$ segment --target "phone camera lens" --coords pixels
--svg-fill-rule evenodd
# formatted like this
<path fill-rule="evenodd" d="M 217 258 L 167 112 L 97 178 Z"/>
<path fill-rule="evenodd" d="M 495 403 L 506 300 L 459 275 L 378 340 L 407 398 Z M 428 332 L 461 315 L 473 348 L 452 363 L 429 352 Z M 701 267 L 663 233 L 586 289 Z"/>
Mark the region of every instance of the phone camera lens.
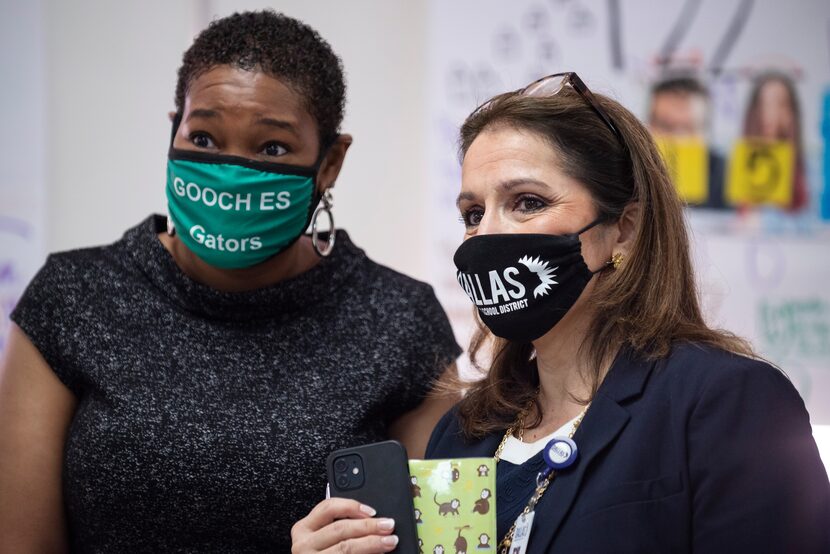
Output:
<path fill-rule="evenodd" d="M 340 458 L 335 461 L 334 467 L 337 472 L 344 472 L 346 471 L 348 466 L 347 465 L 346 461 L 344 459 Z"/>
<path fill-rule="evenodd" d="M 346 475 L 338 475 L 336 478 L 336 483 L 338 487 L 342 489 L 348 487 L 349 483 L 349 477 Z"/>

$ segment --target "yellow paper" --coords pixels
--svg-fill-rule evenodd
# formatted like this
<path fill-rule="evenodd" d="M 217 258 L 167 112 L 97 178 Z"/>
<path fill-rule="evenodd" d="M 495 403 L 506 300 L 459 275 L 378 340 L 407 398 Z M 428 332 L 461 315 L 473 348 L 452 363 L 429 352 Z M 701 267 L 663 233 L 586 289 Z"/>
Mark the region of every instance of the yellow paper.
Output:
<path fill-rule="evenodd" d="M 410 460 L 409 464 L 418 535 L 421 551 L 427 554 L 438 552 L 449 554 L 457 552 L 496 552 L 497 541 L 496 534 L 495 462 L 492 458 L 464 458 L 448 460 Z"/>
<path fill-rule="evenodd" d="M 786 207 L 792 203 L 793 191 L 794 150 L 792 144 L 785 142 L 767 142 L 741 139 L 736 143 L 730 160 L 729 179 L 726 192 L 728 201 L 736 205 L 755 205 L 770 204 Z"/>
<path fill-rule="evenodd" d="M 706 202 L 708 198 L 708 156 L 707 147 L 704 141 L 692 138 L 654 137 L 657 145 L 666 164 L 671 178 L 679 194 L 684 201 L 690 204 L 698 204 Z"/>

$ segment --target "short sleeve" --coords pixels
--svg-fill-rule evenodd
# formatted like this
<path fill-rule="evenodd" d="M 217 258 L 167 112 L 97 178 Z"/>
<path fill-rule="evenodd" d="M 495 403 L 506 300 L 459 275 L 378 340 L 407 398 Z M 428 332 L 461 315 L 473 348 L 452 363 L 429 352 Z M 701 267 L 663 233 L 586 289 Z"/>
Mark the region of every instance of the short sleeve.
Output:
<path fill-rule="evenodd" d="M 419 405 L 433 388 L 437 380 L 455 361 L 462 351 L 456 341 L 449 321 L 431 286 L 423 283 L 417 283 L 407 304 L 412 307 L 404 335 L 399 338 L 406 350 L 406 366 L 401 377 L 400 388 L 392 404 L 386 406 L 385 413 L 390 422 Z"/>
<path fill-rule="evenodd" d="M 693 492 L 693 552 L 727 551 L 736 552 L 830 552 L 830 485 L 813 439 L 808 415 L 802 400 L 789 380 L 778 370 L 761 362 L 742 360 L 739 367 L 725 369 L 707 383 L 689 421 L 688 445 L 690 474 Z"/>
<path fill-rule="evenodd" d="M 78 377 L 68 360 L 66 353 L 70 347 L 72 327 L 72 315 L 76 310 L 79 291 L 74 290 L 79 284 L 69 264 L 56 255 L 50 255 L 43 266 L 31 281 L 11 314 L 11 319 L 24 333 L 38 350 L 62 383 L 76 395 L 80 394 L 80 385 Z"/>
<path fill-rule="evenodd" d="M 430 285 L 421 285 L 420 304 L 424 309 L 420 313 L 418 340 L 415 344 L 418 346 L 417 359 L 421 360 L 420 367 L 411 374 L 413 389 L 418 395 L 422 397 L 431 390 L 434 383 L 451 364 L 455 363 L 462 351 L 456 340 L 449 319 Z"/>

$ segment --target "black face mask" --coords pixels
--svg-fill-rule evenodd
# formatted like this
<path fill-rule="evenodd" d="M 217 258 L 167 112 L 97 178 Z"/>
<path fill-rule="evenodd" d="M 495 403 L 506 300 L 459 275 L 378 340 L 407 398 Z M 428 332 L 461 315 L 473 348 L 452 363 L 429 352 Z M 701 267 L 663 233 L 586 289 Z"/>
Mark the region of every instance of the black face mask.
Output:
<path fill-rule="evenodd" d="M 575 303 L 594 274 L 587 266 L 582 256 L 579 235 L 603 221 L 598 219 L 576 233 L 565 235 L 527 234 L 502 234 L 474 236 L 460 245 L 454 257 L 459 283 L 478 309 L 483 323 L 498 337 L 519 342 L 530 342 L 542 336 L 555 326 Z"/>

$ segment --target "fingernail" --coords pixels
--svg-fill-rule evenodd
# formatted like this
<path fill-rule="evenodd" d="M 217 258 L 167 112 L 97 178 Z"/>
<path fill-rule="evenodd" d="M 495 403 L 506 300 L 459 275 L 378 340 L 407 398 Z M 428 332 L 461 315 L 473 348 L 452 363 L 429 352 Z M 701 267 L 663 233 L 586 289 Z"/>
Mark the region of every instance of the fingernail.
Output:
<path fill-rule="evenodd" d="M 387 546 L 395 546 L 397 545 L 399 540 L 397 536 L 395 535 L 391 535 L 389 536 L 383 537 L 381 540 L 382 544 L 386 545 Z"/>
<path fill-rule="evenodd" d="M 394 528 L 395 524 L 395 520 L 390 518 L 383 518 L 378 521 L 378 528 L 384 530 L 390 530 Z"/>
<path fill-rule="evenodd" d="M 376 511 L 375 509 L 367 505 L 363 504 L 361 504 L 359 509 L 364 513 L 368 514 L 370 516 L 375 516 L 377 512 Z"/>

